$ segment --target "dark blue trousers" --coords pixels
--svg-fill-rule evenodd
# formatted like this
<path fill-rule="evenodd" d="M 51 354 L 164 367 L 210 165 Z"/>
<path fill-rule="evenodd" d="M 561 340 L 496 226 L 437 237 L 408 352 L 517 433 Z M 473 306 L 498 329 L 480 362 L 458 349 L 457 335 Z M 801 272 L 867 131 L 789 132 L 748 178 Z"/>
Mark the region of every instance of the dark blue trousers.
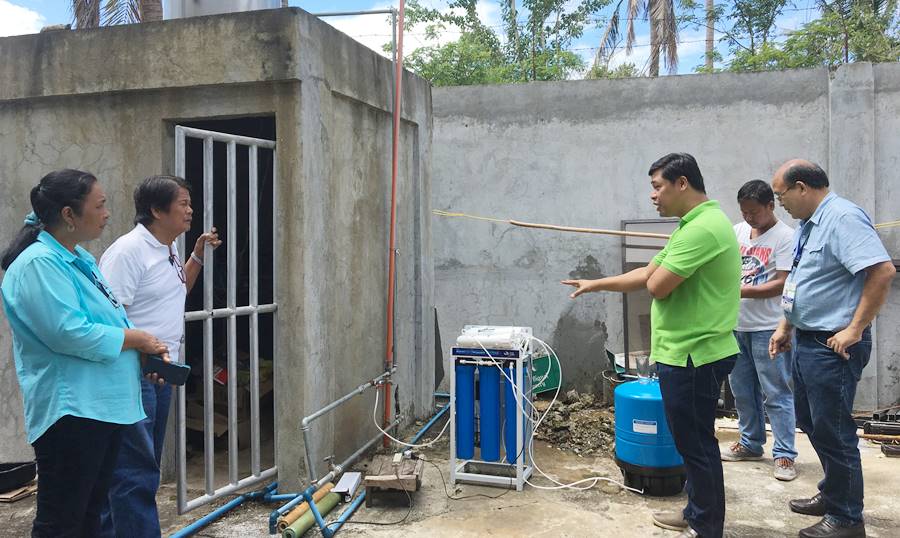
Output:
<path fill-rule="evenodd" d="M 61 418 L 33 443 L 38 469 L 37 509 L 32 531 L 31 538 L 95 538 L 99 533 L 102 507 L 106 499 L 121 440 L 122 425 L 66 415 Z"/>
<path fill-rule="evenodd" d="M 845 360 L 827 347 L 826 343 L 833 333 L 823 332 L 797 331 L 793 351 L 794 366 L 793 371 L 795 406 L 798 427 L 806 433 L 819 458 L 824 471 L 824 479 L 817 485 L 825 503 L 827 515 L 843 525 L 854 525 L 862 521 L 863 499 L 863 479 L 856 424 L 852 417 L 852 410 L 857 384 L 870 357 L 872 345 L 870 328 L 863 332 L 861 341 L 848 349 L 850 358 Z"/>
<path fill-rule="evenodd" d="M 122 442 L 109 491 L 108 502 L 103 513 L 100 537 L 135 538 L 158 538 L 161 534 L 156 498 L 160 480 L 160 462 L 171 398 L 171 385 L 155 385 L 142 378 L 142 400 L 147 419 L 122 429 Z"/>
<path fill-rule="evenodd" d="M 683 514 L 690 526 L 703 538 L 722 538 L 725 513 L 725 497 L 723 473 L 718 442 L 715 433 L 715 420 L 721 385 L 733 368 L 737 355 L 695 368 L 690 357 L 685 367 L 670 366 L 657 363 L 660 385 L 666 416 L 676 447 L 684 460 L 687 477 L 685 488 L 689 500 Z"/>

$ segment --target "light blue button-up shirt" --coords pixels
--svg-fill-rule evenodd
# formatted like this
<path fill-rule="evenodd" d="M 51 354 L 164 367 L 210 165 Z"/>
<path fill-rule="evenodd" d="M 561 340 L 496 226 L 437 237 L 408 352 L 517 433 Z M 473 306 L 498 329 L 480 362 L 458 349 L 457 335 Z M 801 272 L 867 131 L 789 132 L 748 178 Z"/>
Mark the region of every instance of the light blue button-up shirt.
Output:
<path fill-rule="evenodd" d="M 94 279 L 106 286 L 92 255 L 78 246 L 74 253 L 66 249 L 49 232 L 41 231 L 37 241 L 25 249 L 9 267 L 0 286 L 5 312 L 12 330 L 15 365 L 23 396 L 28 443 L 33 443 L 60 418 L 67 415 L 120 424 L 133 424 L 145 418 L 141 401 L 139 353 L 135 350 L 122 351 L 125 328 L 131 327 L 123 307 L 114 305 L 111 293 L 95 284 Z"/>
<path fill-rule="evenodd" d="M 802 221 L 794 236 L 794 255 L 796 260 L 798 247 L 801 248 L 799 262 L 789 275 L 788 280 L 797 286 L 792 312 L 786 312 L 786 316 L 792 325 L 800 329 L 814 331 L 840 331 L 850 324 L 859 303 L 866 276 L 864 269 L 876 264 L 891 260 L 867 214 L 855 204 L 832 193 L 828 193 L 809 220 Z"/>

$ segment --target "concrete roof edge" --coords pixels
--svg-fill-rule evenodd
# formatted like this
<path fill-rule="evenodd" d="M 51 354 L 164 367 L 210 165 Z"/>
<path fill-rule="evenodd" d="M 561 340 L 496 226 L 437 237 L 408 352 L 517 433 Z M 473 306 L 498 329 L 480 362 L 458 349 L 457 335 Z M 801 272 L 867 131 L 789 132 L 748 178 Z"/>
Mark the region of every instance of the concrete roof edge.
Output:
<path fill-rule="evenodd" d="M 298 59 L 301 33 L 313 17 L 297 7 L 201 17 L 83 30 L 62 30 L 29 35 L 0 38 L 0 56 L 8 60 L 0 63 L 0 101 L 6 101 L 45 97 L 202 86 L 217 84 L 249 83 L 301 79 Z"/>

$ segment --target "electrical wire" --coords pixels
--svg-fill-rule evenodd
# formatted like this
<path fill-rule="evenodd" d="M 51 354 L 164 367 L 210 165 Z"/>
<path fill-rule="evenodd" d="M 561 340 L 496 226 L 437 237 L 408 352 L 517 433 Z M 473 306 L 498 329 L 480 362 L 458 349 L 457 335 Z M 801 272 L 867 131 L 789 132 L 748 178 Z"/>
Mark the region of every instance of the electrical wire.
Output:
<path fill-rule="evenodd" d="M 379 392 L 381 391 L 375 390 L 375 403 L 373 409 L 373 421 L 380 432 L 391 440 L 400 445 L 412 448 L 422 448 L 431 446 L 439 440 L 444 435 L 450 422 L 449 418 L 438 436 L 426 443 L 414 444 L 404 442 L 392 436 L 381 427 L 378 423 L 377 416 L 377 412 L 379 400 Z"/>
<path fill-rule="evenodd" d="M 572 489 L 583 491 L 593 488 L 597 483 L 602 481 L 612 483 L 624 489 L 642 494 L 644 490 L 632 488 L 610 478 L 597 476 L 585 478 L 571 483 L 565 484 L 546 474 L 538 465 L 534 458 L 532 441 L 529 445 L 529 458 L 531 463 L 540 474 L 555 484 L 555 486 L 543 486 L 535 484 L 525 478 L 525 482 L 536 489 L 547 490 Z M 533 403 L 507 374 L 497 359 L 493 357 L 476 336 L 475 340 L 501 373 L 512 386 L 515 395 L 517 395 L 516 402 L 523 415 L 528 415 L 520 400 L 525 400 L 531 407 L 533 411 L 538 412 Z M 531 341 L 539 343 L 547 354 L 555 359 L 560 373 L 560 381 L 562 380 L 562 368 L 558 356 L 552 348 L 544 341 L 531 335 L 526 335 L 530 345 Z M 561 385 L 561 381 L 548 407 L 534 426 L 531 433 L 533 437 L 539 427 L 550 411 L 557 400 Z M 590 482 L 587 486 L 579 487 L 579 485 Z"/>
<path fill-rule="evenodd" d="M 423 460 L 435 467 L 435 469 L 439 472 L 443 485 L 445 494 L 449 500 L 465 500 L 480 497 L 490 499 L 497 499 L 507 494 L 512 489 L 505 489 L 502 493 L 493 496 L 480 493 L 472 494 L 461 496 L 451 496 L 447 487 L 447 483 L 439 466 L 433 462 L 427 459 Z"/>
<path fill-rule="evenodd" d="M 412 500 L 409 491 L 403 486 L 403 490 L 407 497 L 408 503 L 408 509 L 404 517 L 397 521 L 391 522 L 358 521 L 352 521 L 348 520 L 343 523 L 343 525 L 352 524 L 361 525 L 390 526 L 402 524 L 408 519 L 412 511 Z M 399 476 L 399 470 L 395 468 L 395 476 L 402 487 L 402 482 Z M 339 522 L 337 520 L 325 525 L 329 527 Z"/>
<path fill-rule="evenodd" d="M 560 382 L 547 409 L 541 414 L 532 401 L 517 384 L 506 372 L 501 363 L 489 351 L 476 336 L 475 340 L 491 361 L 500 371 L 503 376 L 510 384 L 516 397 L 516 404 L 524 416 L 532 416 L 533 413 L 540 416 L 531 430 L 532 439 L 557 400 L 561 387 L 562 375 L 561 363 L 555 351 L 544 341 L 531 335 L 526 335 L 529 345 L 534 341 L 541 345 L 548 357 L 555 359 L 560 375 Z M 548 490 L 571 489 L 583 491 L 593 488 L 597 483 L 602 481 L 612 483 L 624 489 L 638 493 L 643 495 L 643 490 L 632 488 L 607 477 L 596 476 L 586 478 L 567 484 L 561 482 L 550 476 L 542 470 L 534 459 L 533 442 L 528 443 L 529 459 L 534 468 L 545 478 L 555 484 L 555 486 L 544 486 L 532 483 L 525 478 L 525 482 L 536 489 Z M 412 444 L 401 441 L 392 436 L 378 425 L 377 414 L 379 399 L 379 391 L 375 391 L 375 403 L 373 409 L 373 422 L 380 432 L 393 441 L 403 446 L 414 448 L 422 448 L 431 446 L 439 440 L 445 433 L 451 421 L 448 419 L 438 436 L 426 443 Z M 522 401 L 526 402 L 531 408 L 531 412 L 526 411 Z M 523 455 L 520 451 L 515 460 Z M 589 482 L 588 486 L 579 486 Z"/>

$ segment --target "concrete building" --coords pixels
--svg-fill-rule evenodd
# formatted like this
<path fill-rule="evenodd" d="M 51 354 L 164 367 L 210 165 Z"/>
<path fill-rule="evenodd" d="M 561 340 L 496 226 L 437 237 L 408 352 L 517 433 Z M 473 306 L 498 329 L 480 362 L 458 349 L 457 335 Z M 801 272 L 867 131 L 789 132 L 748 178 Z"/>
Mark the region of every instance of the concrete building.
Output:
<path fill-rule="evenodd" d="M 259 301 L 274 300 L 278 312 L 260 316 L 260 356 L 274 361 L 274 428 L 278 435 L 276 460 L 282 489 L 295 490 L 305 475 L 300 419 L 383 371 L 385 362 L 388 238 L 391 181 L 392 63 L 300 9 L 282 9 L 75 31 L 59 31 L 0 39 L 0 216 L 4 244 L 12 238 L 29 209 L 29 191 L 45 173 L 65 166 L 94 172 L 105 188 L 113 217 L 102 239 L 87 247 L 97 256 L 118 236 L 132 228 L 132 188 L 147 175 L 176 172 L 175 125 L 276 140 L 277 163 L 262 150 L 259 157 Z M 400 408 L 408 419 L 431 414 L 434 364 L 430 197 L 431 95 L 428 83 L 408 73 L 403 76 L 397 222 L 397 274 L 395 348 Z M 333 454 L 339 462 L 377 432 L 372 423 L 372 391 L 313 426 L 316 461 Z M 21 400 L 15 375 L 6 320 L 0 321 L 0 460 L 31 459 L 31 449 L 24 441 Z M 225 144 L 213 145 L 214 191 L 194 187 L 196 216 L 212 191 L 216 226 L 226 227 Z M 246 246 L 249 231 L 247 189 L 239 176 L 236 229 L 239 249 Z M 189 180 L 202 184 L 203 142 L 188 140 L 184 167 Z M 188 323 L 187 355 L 202 356 L 203 342 Z M 225 272 L 225 251 L 216 254 L 216 309 Z M 247 283 L 244 249 L 238 256 L 238 284 Z M 237 148 L 237 167 L 247 167 L 247 149 Z M 216 324 L 213 346 L 225 341 L 225 331 Z M 248 291 L 238 285 L 238 305 Z M 203 309 L 202 299 L 195 296 L 193 306 Z M 239 349 L 249 336 L 238 336 Z"/>
<path fill-rule="evenodd" d="M 833 74 L 824 69 L 756 73 L 540 83 L 522 85 L 437 88 L 433 91 L 434 113 L 433 208 L 505 219 L 620 230 L 622 220 L 659 218 L 649 200 L 648 166 L 656 159 L 674 150 L 692 153 L 699 161 L 710 197 L 719 201 L 735 223 L 741 218 L 735 196 L 741 184 L 756 177 L 769 181 L 777 165 L 795 156 L 820 163 L 829 174 L 833 190 L 863 206 L 876 223 L 897 220 L 900 212 L 891 201 L 900 191 L 897 148 L 900 129 L 900 64 L 856 64 L 841 67 Z M 608 236 L 553 232 L 479 221 L 441 217 L 434 220 L 435 295 L 442 336 L 446 342 L 463 324 L 509 324 L 530 326 L 560 353 L 566 385 L 593 391 L 603 383 L 599 373 L 608 366 L 604 349 L 622 353 L 624 346 L 622 294 L 590 294 L 573 301 L 559 281 L 568 278 L 595 278 L 622 272 L 622 240 Z M 900 352 L 895 341 L 900 318 L 900 282 L 898 278 L 875 326 L 875 350 L 859 387 L 856 407 L 869 410 L 894 404 L 900 397 Z M 893 258 L 900 258 L 900 228 L 887 228 L 879 232 Z M 647 293 L 635 293 L 633 299 L 648 309 Z M 644 349 L 632 330 L 631 350 Z M 780 208 L 779 217 L 797 226 Z"/>

